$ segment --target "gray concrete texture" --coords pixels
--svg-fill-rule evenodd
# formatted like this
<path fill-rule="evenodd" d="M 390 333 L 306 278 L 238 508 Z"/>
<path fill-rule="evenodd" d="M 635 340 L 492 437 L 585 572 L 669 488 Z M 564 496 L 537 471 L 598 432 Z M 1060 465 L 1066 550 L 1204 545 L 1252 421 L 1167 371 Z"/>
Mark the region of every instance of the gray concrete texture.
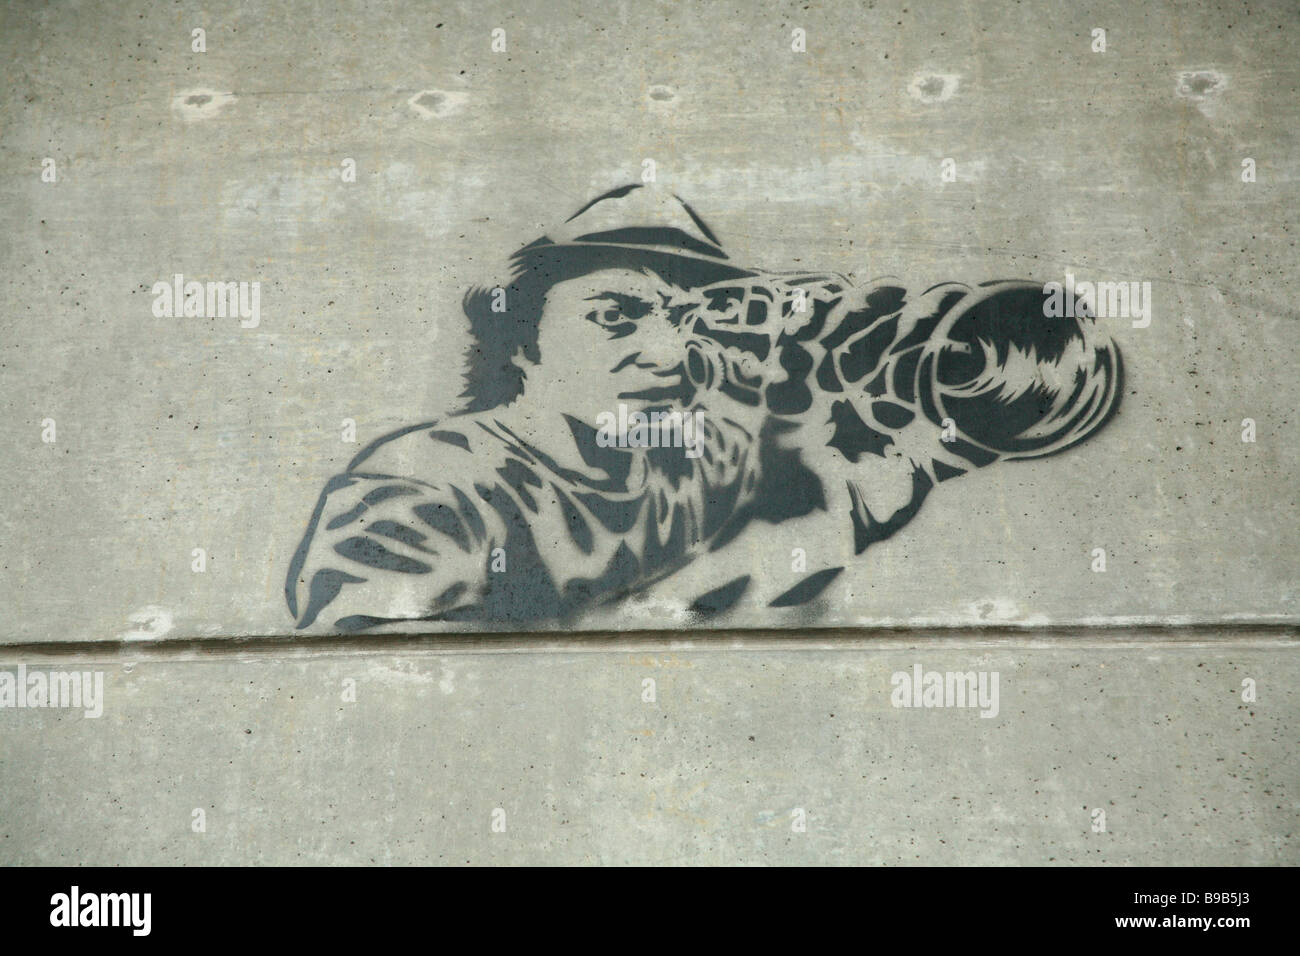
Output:
<path fill-rule="evenodd" d="M 1272 865 L 1296 863 L 1295 688 L 1300 677 L 1295 646 L 1117 643 L 1113 635 L 1052 646 L 1009 646 L 967 635 L 958 643 L 811 641 L 805 646 L 619 646 L 613 639 L 592 650 L 443 649 L 87 662 L 105 671 L 105 713 L 98 720 L 62 711 L 0 710 L 6 798 L 0 805 L 0 855 L 13 864 L 953 864 L 985 864 Z M 987 720 L 971 709 L 893 709 L 891 676 L 920 663 L 925 670 L 974 669 L 1001 673 L 1001 711 Z M 1241 681 L 1259 680 L 1259 701 L 1242 703 Z M 67 667 L 65 658 L 28 660 L 29 666 Z M 655 680 L 655 701 L 646 701 L 645 680 Z"/>
<path fill-rule="evenodd" d="M 0 707 L 0 863 L 476 862 L 1297 863 L 1296 414 L 1297 9 L 1293 3 L 392 3 L 127 3 L 0 6 L 0 265 L 6 306 L 0 336 L 0 607 L 0 667 L 105 671 L 104 715 Z M 321 490 L 371 440 L 456 409 L 471 339 L 461 297 L 507 278 L 507 257 L 612 188 L 642 180 L 651 159 L 657 186 L 690 202 L 738 266 L 844 274 L 860 289 L 884 276 L 915 294 L 941 282 L 1150 282 L 1151 321 L 1098 320 L 1124 357 L 1119 413 L 1084 443 L 1047 458 L 999 462 L 937 485 L 906 528 L 858 553 L 845 518 L 752 526 L 724 549 L 572 620 L 417 621 L 346 639 L 328 617 L 301 635 L 285 603 L 285 577 Z M 1000 713 L 892 707 L 890 674 L 923 669 L 1001 674 Z M 186 279 L 260 282 L 260 319 L 155 317 L 153 286 Z M 770 608 L 768 598 L 799 582 L 793 550 L 807 553 L 807 571 L 846 567 L 812 604 Z M 688 611 L 697 595 L 745 574 L 755 583 L 728 615 L 705 620 Z M 529 374 L 562 392 L 595 361 L 578 348 Z M 898 473 L 837 460 L 825 481 L 896 489 Z"/>

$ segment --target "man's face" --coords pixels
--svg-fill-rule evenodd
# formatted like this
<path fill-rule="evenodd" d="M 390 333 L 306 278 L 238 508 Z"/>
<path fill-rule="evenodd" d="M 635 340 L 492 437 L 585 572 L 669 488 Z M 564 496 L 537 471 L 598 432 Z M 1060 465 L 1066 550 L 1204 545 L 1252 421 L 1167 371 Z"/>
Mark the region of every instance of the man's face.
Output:
<path fill-rule="evenodd" d="M 686 321 L 698 305 L 689 292 L 668 283 L 652 273 L 626 269 L 608 269 L 556 284 L 547 293 L 539 328 L 540 367 L 528 369 L 526 393 L 546 410 L 565 412 L 590 423 L 601 411 L 612 411 L 620 401 L 633 409 L 680 407 L 690 400 L 693 391 L 684 373 Z"/>

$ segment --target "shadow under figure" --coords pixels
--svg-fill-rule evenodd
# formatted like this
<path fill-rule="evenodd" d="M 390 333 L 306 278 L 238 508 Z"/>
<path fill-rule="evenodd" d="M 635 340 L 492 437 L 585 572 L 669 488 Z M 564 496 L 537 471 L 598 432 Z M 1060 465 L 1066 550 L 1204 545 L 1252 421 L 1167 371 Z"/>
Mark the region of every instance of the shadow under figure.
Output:
<path fill-rule="evenodd" d="M 936 485 L 996 461 L 1053 455 L 1092 436 L 1117 409 L 1123 379 L 1119 352 L 1091 317 L 1049 317 L 1042 287 L 1023 281 L 935 285 L 917 293 L 887 280 L 856 288 L 841 275 L 771 272 L 734 266 L 707 225 L 680 198 L 632 184 L 597 197 L 560 227 L 514 254 L 512 279 L 500 289 L 473 289 L 462 303 L 473 333 L 463 410 L 443 420 L 406 427 L 374 441 L 327 483 L 289 568 L 285 598 L 299 628 L 311 626 L 328 607 L 333 630 L 350 631 L 401 621 L 564 622 L 592 607 L 625 599 L 693 562 L 717 562 L 718 570 L 691 608 L 702 616 L 725 611 L 741 600 L 752 580 L 715 556 L 750 528 L 826 513 L 840 516 L 857 554 L 904 527 Z M 775 608 L 814 600 L 845 567 L 820 569 L 766 603 Z"/>

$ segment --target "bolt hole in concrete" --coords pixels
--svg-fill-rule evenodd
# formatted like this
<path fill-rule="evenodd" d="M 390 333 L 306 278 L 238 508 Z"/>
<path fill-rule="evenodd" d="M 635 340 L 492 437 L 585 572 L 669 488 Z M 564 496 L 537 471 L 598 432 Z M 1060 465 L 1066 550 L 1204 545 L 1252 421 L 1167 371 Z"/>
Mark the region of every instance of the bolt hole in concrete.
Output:
<path fill-rule="evenodd" d="M 1178 92 L 1180 96 L 1196 98 L 1202 98 L 1220 93 L 1226 86 L 1226 77 L 1218 72 L 1206 70 L 1180 72 L 1178 76 Z"/>
<path fill-rule="evenodd" d="M 217 115 L 225 107 L 237 99 L 233 93 L 201 88 L 182 91 L 172 98 L 172 109 L 186 122 L 195 122 L 207 120 Z"/>
<path fill-rule="evenodd" d="M 923 103 L 934 103 L 949 100 L 954 94 L 958 86 L 958 75 L 951 74 L 923 73 L 913 78 L 908 88 L 909 94 Z"/>
<path fill-rule="evenodd" d="M 412 110 L 422 119 L 443 118 L 453 115 L 461 110 L 468 98 L 468 93 L 440 90 L 421 90 L 407 101 Z"/>

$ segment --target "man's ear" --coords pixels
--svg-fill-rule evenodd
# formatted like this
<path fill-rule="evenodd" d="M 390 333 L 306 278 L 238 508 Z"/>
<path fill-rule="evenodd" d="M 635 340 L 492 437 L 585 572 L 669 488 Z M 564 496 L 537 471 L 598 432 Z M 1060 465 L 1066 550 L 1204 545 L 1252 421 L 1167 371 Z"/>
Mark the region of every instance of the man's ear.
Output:
<path fill-rule="evenodd" d="M 508 360 L 523 373 L 530 368 L 541 364 L 540 350 L 536 343 L 520 343 Z"/>
<path fill-rule="evenodd" d="M 527 357 L 527 346 L 520 344 L 504 363 L 495 379 L 502 385 L 499 396 L 501 405 L 512 405 L 527 393 L 527 371 L 541 363 Z"/>

